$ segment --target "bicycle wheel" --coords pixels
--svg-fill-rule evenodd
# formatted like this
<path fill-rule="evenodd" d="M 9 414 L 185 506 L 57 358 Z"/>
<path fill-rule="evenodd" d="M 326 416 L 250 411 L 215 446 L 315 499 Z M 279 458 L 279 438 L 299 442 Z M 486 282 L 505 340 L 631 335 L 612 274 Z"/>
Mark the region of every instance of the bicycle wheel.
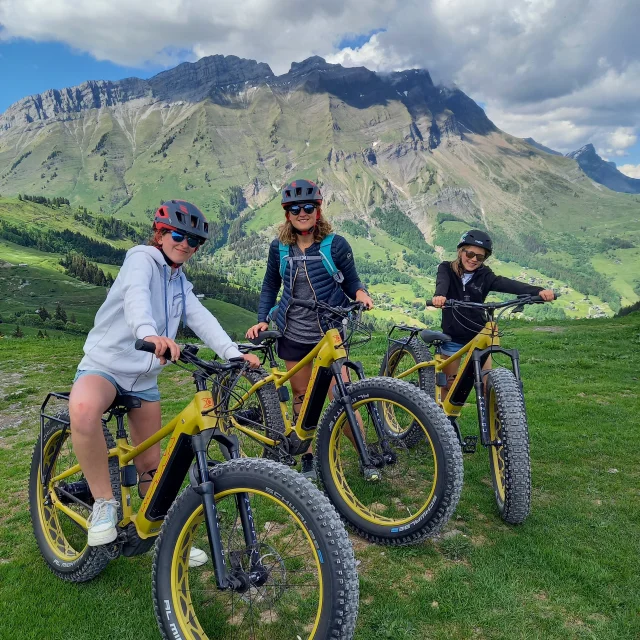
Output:
<path fill-rule="evenodd" d="M 394 377 L 419 363 L 429 361 L 433 359 L 432 355 L 426 345 L 417 338 L 414 338 L 401 344 L 395 342 L 389 347 L 381 365 L 380 376 L 387 376 Z M 407 426 L 400 424 L 397 420 L 394 412 L 389 405 L 382 403 L 379 407 L 388 438 L 401 439 L 409 446 L 413 446 L 423 439 L 424 435 L 420 425 L 414 421 Z M 430 397 L 435 398 L 435 367 L 424 367 L 401 379 L 428 393 Z"/>
<path fill-rule="evenodd" d="M 153 596 L 156 615 L 163 638 L 212 639 L 352 638 L 358 607 L 358 582 L 352 546 L 338 516 L 326 497 L 297 473 L 273 461 L 240 458 L 215 466 L 210 473 L 215 489 L 220 532 L 228 568 L 236 576 L 249 580 L 250 556 L 257 550 L 266 573 L 266 582 L 248 587 L 243 591 L 217 589 L 212 560 L 197 568 L 189 567 L 189 551 L 193 544 L 209 550 L 201 498 L 191 487 L 182 492 L 169 511 L 156 544 L 153 565 Z M 249 500 L 258 541 L 257 546 L 246 546 L 237 508 L 238 494 L 245 494 Z"/>
<path fill-rule="evenodd" d="M 517 380 L 512 372 L 502 367 L 490 371 L 487 376 L 486 395 L 490 440 L 502 442 L 500 446 L 491 446 L 489 451 L 490 467 L 496 502 L 502 519 L 511 524 L 523 523 L 530 511 L 531 495 L 531 480 L 528 429 L 523 395 Z"/>
<path fill-rule="evenodd" d="M 358 534 L 373 542 L 398 545 L 414 543 L 437 533 L 453 514 L 459 499 L 463 480 L 462 454 L 452 426 L 442 411 L 429 396 L 408 383 L 390 377 L 367 378 L 349 386 L 354 410 L 360 417 L 368 449 L 380 470 L 381 479 L 376 482 L 367 482 L 362 473 L 359 456 L 348 438 L 350 432 L 344 406 L 334 399 L 322 416 L 316 437 L 316 468 L 327 495 L 341 515 Z M 395 421 L 407 427 L 416 421 L 424 436 L 410 448 L 402 439 L 387 439 L 389 454 L 387 462 L 370 413 L 382 404 L 387 405 L 384 411 L 393 412 Z"/>
<path fill-rule="evenodd" d="M 240 425 L 256 431 L 261 434 L 274 439 L 279 437 L 285 430 L 283 418 L 275 385 L 271 382 L 263 386 L 249 397 L 245 401 L 239 408 L 232 413 L 233 419 Z M 223 384 L 233 389 L 233 395 L 228 397 L 223 404 L 223 409 L 227 409 L 231 406 L 255 384 L 268 375 L 263 369 L 247 370 L 240 373 L 235 373 Z M 241 449 L 241 455 L 245 457 L 259 457 L 276 458 L 277 454 L 265 448 L 263 444 L 235 428 L 234 433 L 238 438 Z M 220 394 L 225 394 L 223 389 Z"/>
<path fill-rule="evenodd" d="M 91 547 L 87 546 L 87 531 L 66 514 L 51 503 L 48 492 L 55 491 L 58 498 L 70 509 L 84 519 L 89 516 L 94 501 L 85 478 L 81 471 L 44 487 L 40 477 L 40 437 L 34 449 L 30 471 L 29 492 L 30 512 L 34 534 L 42 556 L 53 573 L 64 580 L 75 582 L 82 582 L 90 580 L 99 574 L 113 557 L 109 545 Z M 72 449 L 69 428 L 64 429 L 64 423 L 69 421 L 68 411 L 63 411 L 45 423 L 44 436 L 44 466 L 52 465 L 51 478 L 78 464 L 76 457 Z M 109 470 L 113 495 L 121 503 L 119 468 L 117 457 L 109 457 Z M 115 447 L 115 441 L 104 425 L 103 430 L 107 448 Z M 63 491 L 77 497 L 83 504 L 73 501 Z M 118 518 L 122 518 L 122 508 L 118 507 Z"/>

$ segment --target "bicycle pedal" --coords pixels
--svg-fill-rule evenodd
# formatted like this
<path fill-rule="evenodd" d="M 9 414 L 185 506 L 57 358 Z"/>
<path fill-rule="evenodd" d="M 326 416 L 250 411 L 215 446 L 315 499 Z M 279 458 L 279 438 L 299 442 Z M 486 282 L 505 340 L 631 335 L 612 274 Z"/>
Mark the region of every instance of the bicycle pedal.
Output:
<path fill-rule="evenodd" d="M 362 471 L 364 478 L 367 482 L 379 482 L 382 477 L 380 470 L 374 466 L 370 466 L 362 469 Z"/>
<path fill-rule="evenodd" d="M 462 449 L 463 453 L 469 453 L 471 454 L 476 452 L 477 446 L 478 436 L 465 436 L 462 442 Z"/>
<path fill-rule="evenodd" d="M 385 464 L 389 465 L 394 464 L 397 462 L 397 457 L 395 453 L 396 452 L 390 451 L 384 453 L 383 456 Z"/>

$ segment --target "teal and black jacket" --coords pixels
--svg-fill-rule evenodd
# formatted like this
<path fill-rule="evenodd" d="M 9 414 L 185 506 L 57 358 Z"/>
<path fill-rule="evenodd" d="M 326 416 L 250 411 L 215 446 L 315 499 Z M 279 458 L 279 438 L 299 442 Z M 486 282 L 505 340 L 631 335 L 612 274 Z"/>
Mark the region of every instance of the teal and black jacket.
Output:
<path fill-rule="evenodd" d="M 286 323 L 286 315 L 291 295 L 291 288 L 298 269 L 304 269 L 303 262 L 306 266 L 310 284 L 316 299 L 334 306 L 345 306 L 350 299 L 355 300 L 356 291 L 365 288 L 357 273 L 352 250 L 349 244 L 343 237 L 336 235 L 331 245 L 331 256 L 338 270 L 342 273 L 343 279 L 340 283 L 330 274 L 320 257 L 320 243 L 316 242 L 307 249 L 304 255 L 315 258 L 307 261 L 298 260 L 294 261 L 288 260 L 282 277 L 280 273 L 280 262 L 279 239 L 274 239 L 270 245 L 267 266 L 262 286 L 258 314 L 258 322 L 274 321 L 280 330 L 284 331 Z M 278 306 L 274 309 L 278 294 L 283 285 L 283 291 Z"/>

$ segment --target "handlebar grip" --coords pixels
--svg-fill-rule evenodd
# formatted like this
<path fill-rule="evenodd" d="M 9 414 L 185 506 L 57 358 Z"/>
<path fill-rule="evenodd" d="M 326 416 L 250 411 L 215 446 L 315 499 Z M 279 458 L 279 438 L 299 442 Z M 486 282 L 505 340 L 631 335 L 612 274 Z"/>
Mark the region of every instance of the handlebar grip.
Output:
<path fill-rule="evenodd" d="M 317 302 L 313 300 L 309 300 L 301 299 L 291 298 L 289 302 L 290 306 L 299 306 L 304 307 L 311 310 L 315 310 L 317 306 Z"/>
<path fill-rule="evenodd" d="M 156 349 L 156 345 L 143 339 L 137 339 L 135 343 L 135 349 L 141 351 L 149 352 L 150 353 L 155 354 Z M 171 352 L 168 348 L 162 356 L 169 360 L 171 359 Z"/>

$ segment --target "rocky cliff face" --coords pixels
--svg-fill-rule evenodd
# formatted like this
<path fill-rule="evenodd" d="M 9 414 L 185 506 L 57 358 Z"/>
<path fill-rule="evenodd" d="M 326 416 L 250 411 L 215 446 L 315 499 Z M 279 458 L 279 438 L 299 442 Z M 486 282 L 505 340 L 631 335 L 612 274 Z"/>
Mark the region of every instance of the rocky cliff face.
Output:
<path fill-rule="evenodd" d="M 161 73 L 148 80 L 129 78 L 119 81 L 88 81 L 78 86 L 59 90 L 55 89 L 27 97 L 12 105 L 5 113 L 0 115 L 0 131 L 15 127 L 25 126 L 38 121 L 42 122 L 71 119 L 83 111 L 113 107 L 135 100 L 143 100 L 138 105 L 147 105 L 157 101 L 184 101 L 197 102 L 203 100 L 218 89 L 223 87 L 237 90 L 248 83 L 255 84 L 273 78 L 273 73 L 267 64 L 231 56 L 214 55 L 204 58 L 195 63 L 184 63 L 170 70 Z"/>
<path fill-rule="evenodd" d="M 586 175 L 596 182 L 605 186 L 614 191 L 626 193 L 640 193 L 640 179 L 630 178 L 619 171 L 616 166 L 615 162 L 608 162 L 602 159 L 596 152 L 593 144 L 587 144 L 581 148 L 568 154 L 567 157 L 576 160 Z"/>
<path fill-rule="evenodd" d="M 292 65 L 288 73 L 276 77 L 267 64 L 231 56 L 214 55 L 192 63 L 185 63 L 146 80 L 130 78 L 115 82 L 105 81 L 88 81 L 79 86 L 60 90 L 54 89 L 28 97 L 12 105 L 0 118 L 0 131 L 32 124 L 73 119 L 84 111 L 114 107 L 136 100 L 139 107 L 161 101 L 172 102 L 184 101 L 194 103 L 207 99 L 227 105 L 229 96 L 266 83 L 276 91 L 302 90 L 311 93 L 328 93 L 357 108 L 363 109 L 392 101 L 401 101 L 415 121 L 427 120 L 415 128 L 415 135 L 428 138 L 428 149 L 437 146 L 443 133 L 458 136 L 465 132 L 484 134 L 497 130 L 481 108 L 463 92 L 435 86 L 427 70 L 412 70 L 384 75 L 373 72 L 363 67 L 349 68 L 327 63 L 323 58 L 316 56 Z"/>

